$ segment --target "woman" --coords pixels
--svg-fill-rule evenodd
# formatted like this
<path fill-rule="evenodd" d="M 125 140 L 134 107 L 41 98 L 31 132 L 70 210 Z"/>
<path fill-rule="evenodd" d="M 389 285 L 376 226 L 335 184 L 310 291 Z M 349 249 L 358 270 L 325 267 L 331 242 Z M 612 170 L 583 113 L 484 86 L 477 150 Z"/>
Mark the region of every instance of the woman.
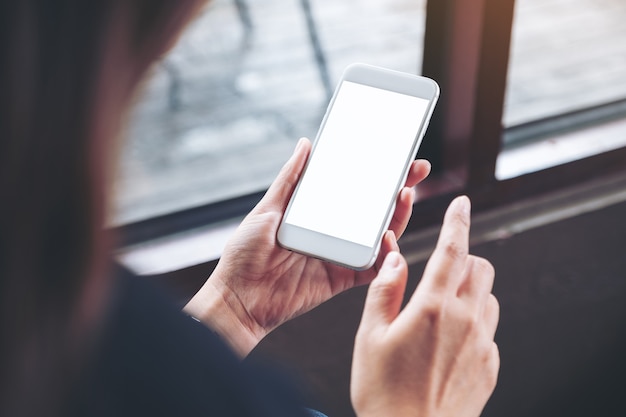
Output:
<path fill-rule="evenodd" d="M 493 339 L 498 319 L 498 303 L 491 294 L 494 272 L 488 261 L 468 255 L 469 200 L 461 196 L 449 208 L 438 245 L 419 286 L 406 308 L 399 311 L 408 269 L 394 238 L 402 233 L 412 211 L 412 186 L 425 178 L 430 167 L 425 161 L 414 162 L 376 266 L 360 274 L 280 249 L 275 242 L 276 228 L 312 145 L 303 139 L 265 196 L 231 239 L 215 272 L 184 310 L 204 323 L 206 327 L 177 312 L 157 292 L 111 266 L 110 253 L 115 237 L 103 230 L 120 127 L 138 85 L 150 65 L 170 48 L 183 28 L 202 5 L 203 1 L 131 0 L 24 0 L 0 3 L 0 166 L 0 384 L 0 414 L 15 416 L 46 415 L 181 415 L 192 413 L 223 415 L 298 415 L 302 410 L 295 393 L 269 373 L 242 364 L 233 353 L 244 357 L 268 331 L 354 285 L 371 284 L 356 342 L 352 378 L 352 400 L 358 415 L 478 415 L 494 388 L 500 359 Z"/>

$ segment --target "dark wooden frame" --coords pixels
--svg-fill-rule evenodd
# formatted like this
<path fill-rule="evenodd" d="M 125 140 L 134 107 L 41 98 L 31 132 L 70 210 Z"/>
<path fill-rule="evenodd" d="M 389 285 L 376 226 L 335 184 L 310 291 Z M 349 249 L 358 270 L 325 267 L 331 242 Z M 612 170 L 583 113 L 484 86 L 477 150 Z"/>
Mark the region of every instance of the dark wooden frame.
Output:
<path fill-rule="evenodd" d="M 418 189 L 423 199 L 416 204 L 409 231 L 439 222 L 446 204 L 456 195 L 463 193 L 472 196 L 475 211 L 487 209 L 577 184 L 626 169 L 626 147 L 503 181 L 495 179 L 496 160 L 502 148 L 504 129 L 502 121 L 506 90 L 512 28 L 514 17 L 515 0 L 428 0 L 423 65 L 423 74 L 437 80 L 443 92 L 419 156 L 433 161 L 433 177 Z"/>

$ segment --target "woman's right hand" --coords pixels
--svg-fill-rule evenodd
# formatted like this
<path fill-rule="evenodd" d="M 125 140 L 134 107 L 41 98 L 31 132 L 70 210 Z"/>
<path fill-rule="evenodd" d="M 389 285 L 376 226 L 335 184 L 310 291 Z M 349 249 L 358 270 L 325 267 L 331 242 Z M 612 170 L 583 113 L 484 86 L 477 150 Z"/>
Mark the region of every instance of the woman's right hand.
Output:
<path fill-rule="evenodd" d="M 359 417 L 378 416 L 399 416 L 478 417 L 495 388 L 500 362 L 499 353 L 494 338 L 499 317 L 499 305 L 492 293 L 494 270 L 488 261 L 468 254 L 470 203 L 468 197 L 459 197 L 450 206 L 446 214 L 437 246 L 427 266 L 421 281 L 405 308 L 400 310 L 408 273 L 406 261 L 397 251 L 388 254 L 378 275 L 370 285 L 361 323 L 356 338 L 352 371 L 351 394 L 353 405 Z"/>

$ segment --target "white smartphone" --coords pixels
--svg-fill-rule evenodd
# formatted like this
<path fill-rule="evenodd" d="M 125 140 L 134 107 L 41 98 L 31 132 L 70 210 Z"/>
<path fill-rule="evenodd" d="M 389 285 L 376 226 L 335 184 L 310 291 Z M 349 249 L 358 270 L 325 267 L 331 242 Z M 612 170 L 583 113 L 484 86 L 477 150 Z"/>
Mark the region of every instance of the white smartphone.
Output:
<path fill-rule="evenodd" d="M 292 196 L 279 228 L 277 237 L 279 244 L 285 248 L 357 270 L 363 270 L 372 266 L 379 253 L 382 237 L 387 229 L 394 212 L 396 199 L 406 180 L 409 168 L 416 155 L 439 95 L 439 88 L 436 82 L 427 78 L 362 64 L 352 64 L 344 72 L 331 100 L 319 130 L 303 174 Z"/>

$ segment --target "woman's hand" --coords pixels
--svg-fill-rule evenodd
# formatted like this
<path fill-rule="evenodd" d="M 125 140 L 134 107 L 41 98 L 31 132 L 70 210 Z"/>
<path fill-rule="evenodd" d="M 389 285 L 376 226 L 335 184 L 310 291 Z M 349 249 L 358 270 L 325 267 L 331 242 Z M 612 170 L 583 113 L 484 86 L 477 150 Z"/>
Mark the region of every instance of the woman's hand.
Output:
<path fill-rule="evenodd" d="M 400 416 L 478 417 L 495 387 L 499 366 L 499 355 L 494 336 L 499 318 L 499 307 L 496 299 L 491 293 L 495 272 L 489 261 L 468 255 L 469 214 L 470 204 L 467 197 L 460 197 L 452 203 L 446 215 L 437 247 L 427 266 L 422 279 L 405 308 L 400 310 L 407 278 L 407 264 L 398 252 L 389 252 L 377 277 L 370 286 L 360 327 L 356 339 L 352 372 L 351 394 L 354 407 L 359 417 L 376 416 Z"/>
<path fill-rule="evenodd" d="M 261 201 L 244 220 L 227 245 L 216 269 L 204 286 L 185 308 L 186 312 L 199 319 L 219 333 L 244 357 L 267 333 L 284 322 L 313 308 L 337 294 L 352 287 L 369 283 L 376 275 L 384 257 L 391 250 L 397 250 L 395 239 L 385 236 L 379 258 L 370 270 L 358 272 L 286 250 L 279 246 L 276 239 L 277 231 L 284 212 L 302 171 L 311 148 L 311 142 L 301 138 L 293 155 L 283 168 Z M 430 164 L 422 160 L 412 164 L 405 186 L 398 196 L 395 213 L 389 227 L 395 236 L 400 236 L 404 231 L 411 215 L 414 195 L 412 188 L 430 173 Z"/>

